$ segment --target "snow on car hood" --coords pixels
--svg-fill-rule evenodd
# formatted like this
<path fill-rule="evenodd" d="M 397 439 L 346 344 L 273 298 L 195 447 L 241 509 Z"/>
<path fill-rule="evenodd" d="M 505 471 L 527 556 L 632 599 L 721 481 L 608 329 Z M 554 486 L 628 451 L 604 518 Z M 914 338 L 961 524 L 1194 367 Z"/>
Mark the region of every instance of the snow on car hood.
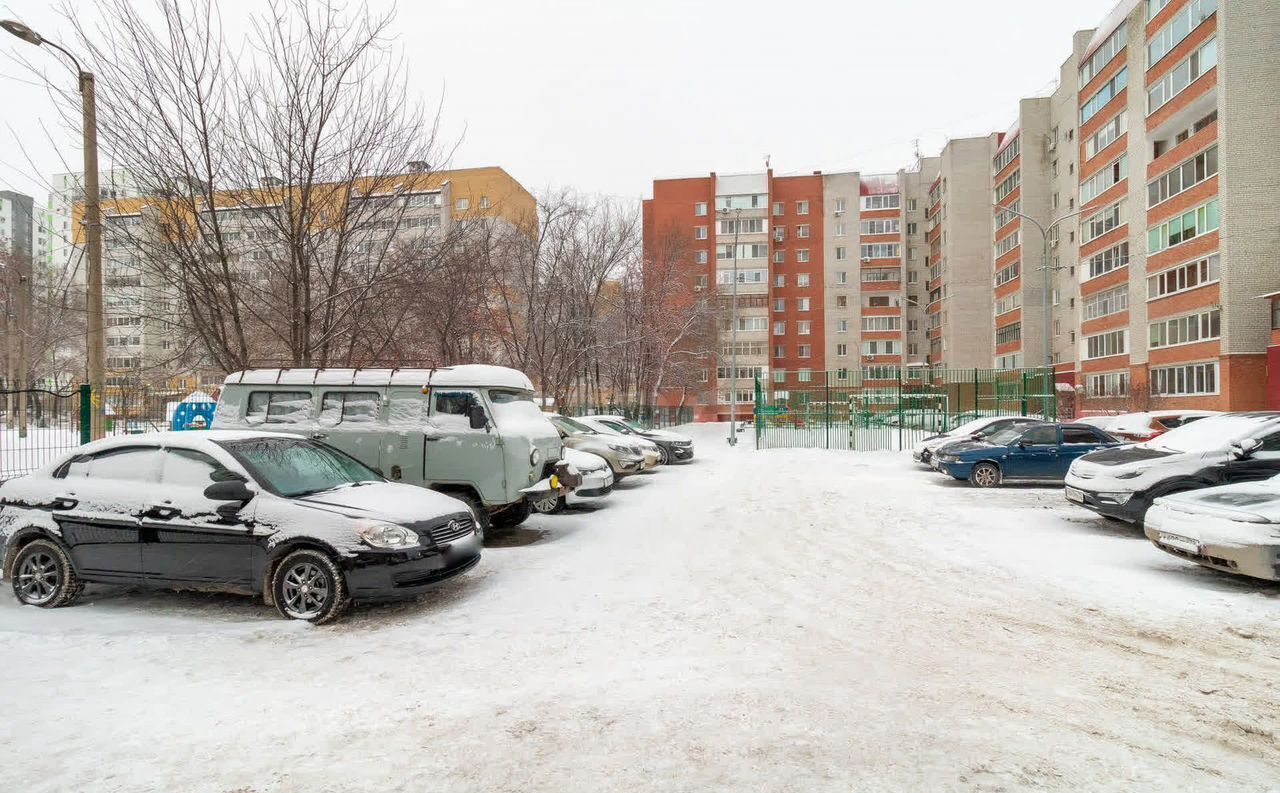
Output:
<path fill-rule="evenodd" d="M 1264 522 L 1280 524 L 1280 481 L 1274 478 L 1266 481 L 1236 484 L 1190 491 L 1164 497 L 1158 501 L 1170 510 L 1183 513 L 1208 515 L 1233 520 L 1245 520 L 1251 522 Z"/>
<path fill-rule="evenodd" d="M 368 484 L 348 486 L 292 499 L 293 502 L 351 517 L 388 521 L 402 524 L 427 520 L 453 513 L 467 513 L 470 509 L 465 502 L 436 491 L 412 485 L 389 482 L 375 482 Z"/>
<path fill-rule="evenodd" d="M 681 442 L 692 441 L 689 437 L 681 434 L 665 430 L 655 429 L 646 430 L 641 434 L 647 438 L 668 441 L 677 441 Z"/>
<path fill-rule="evenodd" d="M 1173 456 L 1184 453 L 1158 449 L 1139 444 L 1108 448 L 1092 452 L 1081 458 L 1081 462 L 1096 464 L 1102 466 L 1116 466 L 1149 461 Z"/>
<path fill-rule="evenodd" d="M 566 446 L 564 459 L 583 473 L 591 472 L 608 467 L 607 461 L 600 455 Z"/>
<path fill-rule="evenodd" d="M 940 455 L 944 453 L 950 455 L 957 455 L 969 452 L 994 448 L 997 446 L 985 440 L 976 439 L 978 440 L 956 440 L 955 442 L 942 445 L 941 448 L 935 449 L 935 453 Z"/>

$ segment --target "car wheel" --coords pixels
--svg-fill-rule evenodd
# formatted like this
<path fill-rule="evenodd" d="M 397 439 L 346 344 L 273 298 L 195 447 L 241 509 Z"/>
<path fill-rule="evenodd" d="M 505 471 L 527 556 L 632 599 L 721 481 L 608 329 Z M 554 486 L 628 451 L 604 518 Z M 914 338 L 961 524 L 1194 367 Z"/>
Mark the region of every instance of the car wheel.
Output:
<path fill-rule="evenodd" d="M 37 607 L 52 608 L 68 605 L 78 597 L 83 588 L 65 551 L 55 542 L 41 539 L 33 541 L 21 549 L 14 561 L 12 569 L 12 584 L 15 595 L 20 602 Z"/>
<path fill-rule="evenodd" d="M 659 446 L 659 451 L 660 455 L 659 460 L 659 464 L 664 466 L 669 464 L 670 458 L 668 449 L 664 446 Z"/>
<path fill-rule="evenodd" d="M 559 511 L 562 507 L 564 499 L 557 495 L 551 495 L 539 500 L 531 502 L 530 506 L 532 510 L 540 514 L 550 514 Z"/>
<path fill-rule="evenodd" d="M 980 488 L 989 488 L 998 486 L 1001 481 L 1001 473 L 999 468 L 995 464 L 983 462 L 976 465 L 972 470 L 969 479 L 972 486 Z"/>
<path fill-rule="evenodd" d="M 349 603 L 345 580 L 335 562 L 326 554 L 317 550 L 303 549 L 289 554 L 277 567 L 272 578 L 272 594 L 276 608 L 284 617 L 319 624 L 327 623 L 339 616 Z"/>

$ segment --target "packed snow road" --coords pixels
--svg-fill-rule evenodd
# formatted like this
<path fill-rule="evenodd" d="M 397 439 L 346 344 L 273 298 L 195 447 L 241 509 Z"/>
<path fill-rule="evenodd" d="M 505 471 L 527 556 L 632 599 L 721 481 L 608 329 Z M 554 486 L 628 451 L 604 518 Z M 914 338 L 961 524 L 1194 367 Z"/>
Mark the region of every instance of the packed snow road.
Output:
<path fill-rule="evenodd" d="M 0 768 L 7 786 L 25 790 L 296 791 L 976 790 L 1263 791 L 1280 789 L 1280 587 L 1205 571 L 1156 551 L 1138 532 L 1066 505 L 1059 489 L 1024 486 L 983 492 L 916 469 L 903 454 L 728 450 L 715 426 L 692 428 L 700 450 L 695 463 L 628 480 L 594 513 L 534 518 L 487 550 L 480 567 L 414 603 L 359 608 L 330 628 L 287 622 L 248 598 L 91 588 L 76 607 L 47 611 L 17 605 L 7 585 L 0 597 Z"/>

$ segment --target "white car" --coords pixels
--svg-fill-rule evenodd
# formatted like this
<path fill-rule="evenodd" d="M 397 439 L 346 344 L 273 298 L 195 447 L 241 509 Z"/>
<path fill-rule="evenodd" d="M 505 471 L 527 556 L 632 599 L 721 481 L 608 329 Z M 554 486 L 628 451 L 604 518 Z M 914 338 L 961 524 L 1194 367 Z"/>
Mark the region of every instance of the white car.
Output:
<path fill-rule="evenodd" d="M 608 461 L 599 455 L 566 446 L 563 457 L 582 477 L 582 484 L 563 495 L 553 495 L 544 499 L 531 502 L 531 506 L 535 511 L 546 514 L 561 511 L 568 507 L 597 503 L 612 492 L 615 479 Z"/>
<path fill-rule="evenodd" d="M 351 600 L 368 601 L 414 597 L 443 580 L 467 571 L 479 561 L 482 547 L 473 510 L 465 502 L 429 489 L 385 480 L 382 475 L 340 450 L 295 434 L 213 430 L 117 436 L 87 444 L 28 475 L 0 484 L 0 536 L 4 550 L 2 571 L 22 604 L 48 608 L 71 604 L 87 583 L 113 583 L 157 588 L 226 591 L 261 596 L 287 618 L 323 623 L 337 617 Z"/>
<path fill-rule="evenodd" d="M 1135 523 L 1142 522 L 1148 509 L 1157 498 L 1185 491 L 1227 484 L 1268 479 L 1280 472 L 1280 411 L 1253 411 L 1209 416 L 1169 431 L 1150 441 L 1092 452 L 1073 462 L 1065 479 L 1064 494 L 1067 500 L 1107 517 Z"/>
<path fill-rule="evenodd" d="M 1145 442 L 1173 429 L 1210 416 L 1220 415 L 1219 411 L 1199 410 L 1165 410 L 1124 414 L 1113 417 L 1105 429 L 1117 439 L 1128 442 Z"/>
<path fill-rule="evenodd" d="M 600 433 L 626 438 L 628 442 L 642 450 L 645 460 L 645 471 L 660 464 L 663 454 L 659 446 L 653 442 L 635 432 L 622 430 L 599 416 L 583 416 L 581 417 L 573 417 L 575 421 L 584 424 Z"/>
<path fill-rule="evenodd" d="M 649 440 L 658 446 L 661 453 L 660 465 L 691 461 L 695 453 L 692 438 L 669 430 L 655 429 L 646 429 L 638 423 L 623 416 L 616 415 L 595 415 L 588 417 L 620 433 Z"/>
<path fill-rule="evenodd" d="M 935 452 L 939 449 L 951 443 L 984 438 L 1011 427 L 1028 426 L 1044 422 L 1040 419 L 1024 416 L 995 416 L 975 419 L 961 424 L 946 432 L 928 437 L 916 444 L 912 451 L 913 460 L 929 466 Z"/>
<path fill-rule="evenodd" d="M 1280 475 L 1267 480 L 1208 488 L 1159 498 L 1146 513 L 1144 530 L 1148 538 L 1161 550 L 1216 570 L 1267 580 L 1280 580 Z"/>

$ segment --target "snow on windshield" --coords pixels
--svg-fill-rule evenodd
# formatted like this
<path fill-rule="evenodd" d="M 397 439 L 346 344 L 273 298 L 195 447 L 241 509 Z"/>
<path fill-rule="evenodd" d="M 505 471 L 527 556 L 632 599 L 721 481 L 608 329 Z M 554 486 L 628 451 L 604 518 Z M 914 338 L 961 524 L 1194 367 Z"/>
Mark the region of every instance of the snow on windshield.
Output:
<path fill-rule="evenodd" d="M 1171 430 L 1144 445 L 1155 448 L 1178 452 L 1206 451 L 1223 447 L 1233 442 L 1253 435 L 1268 425 L 1274 425 L 1275 417 L 1270 415 L 1225 415 L 1208 417 Z"/>
<path fill-rule="evenodd" d="M 505 432 L 515 431 L 534 437 L 558 435 L 550 424 L 549 420 L 535 402 L 531 392 L 503 389 L 489 389 L 488 394 L 497 426 Z"/>
<path fill-rule="evenodd" d="M 961 435 L 974 433 L 984 428 L 994 420 L 985 417 L 972 420 L 959 425 L 947 433 L 954 435 Z"/>

